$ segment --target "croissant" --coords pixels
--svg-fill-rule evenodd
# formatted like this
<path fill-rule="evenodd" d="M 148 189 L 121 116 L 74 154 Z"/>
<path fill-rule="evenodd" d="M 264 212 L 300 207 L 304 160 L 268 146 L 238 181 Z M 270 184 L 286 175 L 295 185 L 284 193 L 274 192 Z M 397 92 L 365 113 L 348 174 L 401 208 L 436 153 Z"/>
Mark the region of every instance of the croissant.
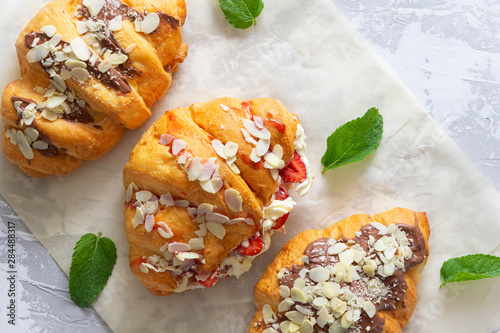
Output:
<path fill-rule="evenodd" d="M 425 213 L 418 213 L 402 208 L 396 208 L 376 215 L 355 215 L 334 224 L 323 230 L 307 230 L 292 238 L 280 251 L 263 274 L 254 289 L 254 298 L 257 309 L 248 332 L 282 332 L 401 332 L 410 319 L 417 302 L 416 287 L 429 254 L 428 242 L 430 230 Z"/>
<path fill-rule="evenodd" d="M 1 111 L 4 124 L 2 134 L 2 149 L 8 160 L 17 165 L 22 172 L 35 177 L 66 174 L 74 170 L 85 160 L 95 160 L 102 156 L 118 142 L 126 129 L 134 129 L 142 125 L 151 115 L 151 105 L 164 95 L 171 83 L 172 74 L 187 55 L 187 45 L 182 42 L 181 30 L 186 14 L 185 0 L 59 0 L 47 4 L 26 26 L 17 39 L 16 48 L 21 70 L 21 79 L 9 83 L 2 95 Z"/>
<path fill-rule="evenodd" d="M 219 277 L 239 276 L 250 268 L 253 259 L 269 247 L 270 237 L 274 230 L 281 230 L 295 203 L 287 193 L 293 186 L 299 195 L 305 195 L 314 181 L 305 153 L 306 148 L 304 131 L 296 115 L 291 113 L 278 101 L 268 98 L 245 101 L 233 98 L 221 98 L 205 103 L 200 103 L 166 112 L 143 136 L 131 153 L 123 173 L 125 192 L 125 228 L 129 245 L 129 260 L 132 273 L 156 296 L 213 286 Z"/>

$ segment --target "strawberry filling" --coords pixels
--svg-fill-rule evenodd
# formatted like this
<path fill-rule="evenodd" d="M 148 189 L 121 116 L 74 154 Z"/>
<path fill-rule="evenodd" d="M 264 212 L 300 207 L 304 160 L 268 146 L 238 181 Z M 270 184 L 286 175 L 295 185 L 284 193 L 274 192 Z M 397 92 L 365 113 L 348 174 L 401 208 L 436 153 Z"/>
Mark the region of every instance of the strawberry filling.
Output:
<path fill-rule="evenodd" d="M 261 252 L 263 245 L 263 241 L 261 236 L 259 232 L 256 232 L 255 234 L 250 237 L 247 241 L 248 241 L 248 246 L 244 246 L 245 241 L 237 247 L 236 250 L 242 254 L 244 255 L 251 256 L 255 255 Z"/>
<path fill-rule="evenodd" d="M 202 280 L 198 279 L 199 283 L 205 287 L 212 287 L 217 281 L 220 273 L 219 268 L 216 268 L 209 276 L 209 277 L 204 280 Z"/>
<path fill-rule="evenodd" d="M 275 194 L 275 200 L 279 200 L 282 201 L 288 198 L 289 197 L 288 192 L 284 188 L 280 186 Z M 277 219 L 272 227 L 272 229 L 276 230 L 281 228 L 285 223 L 286 222 L 289 215 L 289 213 L 288 213 Z"/>
<path fill-rule="evenodd" d="M 295 152 L 291 160 L 288 165 L 283 168 L 280 172 L 280 175 L 284 182 L 288 182 L 295 183 L 299 183 L 305 180 L 307 176 L 307 170 L 305 165 L 300 156 L 297 152 Z"/>

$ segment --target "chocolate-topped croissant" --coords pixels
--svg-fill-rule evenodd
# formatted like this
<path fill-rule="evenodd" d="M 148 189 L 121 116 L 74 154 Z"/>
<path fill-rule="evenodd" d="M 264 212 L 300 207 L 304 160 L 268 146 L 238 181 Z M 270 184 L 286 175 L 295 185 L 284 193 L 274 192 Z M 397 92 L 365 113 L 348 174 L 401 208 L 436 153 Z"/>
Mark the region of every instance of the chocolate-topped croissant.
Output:
<path fill-rule="evenodd" d="M 187 45 L 182 42 L 181 28 L 186 16 L 185 0 L 58 0 L 47 5 L 35 16 L 19 35 L 15 45 L 21 69 L 21 79 L 11 82 L 2 95 L 1 111 L 4 124 L 2 135 L 2 149 L 8 160 L 17 165 L 22 172 L 35 177 L 66 174 L 78 167 L 84 160 L 93 160 L 102 156 L 118 142 L 126 129 L 134 129 L 142 125 L 151 115 L 151 105 L 165 94 L 179 63 L 183 61 L 187 53 Z"/>
<path fill-rule="evenodd" d="M 347 333 L 361 332 L 386 333 L 400 333 L 410 319 L 417 302 L 416 286 L 424 268 L 429 252 L 430 227 L 425 213 L 416 213 L 408 209 L 397 208 L 375 215 L 355 215 L 338 222 L 322 230 L 305 230 L 286 243 L 270 264 L 254 288 L 254 296 L 257 309 L 248 332 L 253 333 L 261 332 L 268 333 L 310 332 Z"/>
<path fill-rule="evenodd" d="M 126 191 L 125 206 L 125 229 L 130 246 L 129 259 L 132 272 L 154 295 L 166 295 L 191 289 L 213 286 L 219 277 L 239 276 L 250 268 L 253 259 L 269 247 L 272 231 L 282 228 L 295 203 L 287 193 L 293 186 L 301 197 L 310 189 L 313 178 L 305 153 L 305 134 L 297 116 L 291 113 L 278 101 L 268 98 L 245 101 L 233 98 L 221 98 L 205 103 L 200 103 L 166 112 L 142 137 L 132 152 L 123 174 Z"/>

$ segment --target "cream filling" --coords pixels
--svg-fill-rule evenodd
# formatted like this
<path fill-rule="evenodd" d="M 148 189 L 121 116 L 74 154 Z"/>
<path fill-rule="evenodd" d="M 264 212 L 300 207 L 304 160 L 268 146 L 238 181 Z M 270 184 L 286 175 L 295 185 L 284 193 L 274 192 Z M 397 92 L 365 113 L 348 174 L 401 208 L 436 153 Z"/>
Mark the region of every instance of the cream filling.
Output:
<path fill-rule="evenodd" d="M 299 154 L 303 163 L 305 164 L 307 172 L 307 176 L 305 180 L 300 183 L 295 185 L 295 191 L 302 197 L 309 192 L 311 186 L 314 181 L 314 176 L 312 172 L 311 166 L 305 154 L 306 150 L 306 141 L 305 143 L 306 138 L 304 130 L 302 126 L 299 123 L 297 126 L 296 137 L 294 143 L 295 147 L 295 151 Z"/>

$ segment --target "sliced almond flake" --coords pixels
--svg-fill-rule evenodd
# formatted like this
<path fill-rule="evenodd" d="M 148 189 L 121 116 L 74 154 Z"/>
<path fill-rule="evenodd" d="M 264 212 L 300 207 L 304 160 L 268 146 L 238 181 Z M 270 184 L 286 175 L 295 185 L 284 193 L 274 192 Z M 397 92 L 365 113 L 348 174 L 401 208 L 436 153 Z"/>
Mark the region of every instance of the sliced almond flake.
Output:
<path fill-rule="evenodd" d="M 174 139 L 174 138 L 171 134 L 165 133 L 167 134 L 163 134 L 160 136 L 159 143 L 163 145 L 169 145 Z"/>
<path fill-rule="evenodd" d="M 279 175 L 279 170 L 277 169 L 270 169 L 270 173 L 272 178 L 275 180 L 277 180 Z"/>
<path fill-rule="evenodd" d="M 222 240 L 224 237 L 226 233 L 226 231 L 223 225 L 217 222 L 206 222 L 206 226 L 208 230 L 209 231 L 217 238 Z"/>
<path fill-rule="evenodd" d="M 65 101 L 66 101 L 67 97 L 66 95 L 56 95 L 47 99 L 47 100 L 45 103 L 45 107 L 49 109 L 53 109 L 60 105 Z"/>
<path fill-rule="evenodd" d="M 253 219 L 251 218 L 246 218 L 244 221 L 245 224 L 250 225 L 255 225 L 255 223 Z"/>
<path fill-rule="evenodd" d="M 52 36 L 52 37 L 48 42 L 49 47 L 54 47 L 58 45 L 62 40 L 62 35 L 60 33 L 56 33 L 56 34 Z"/>
<path fill-rule="evenodd" d="M 84 62 L 79 60 L 69 59 L 65 61 L 65 65 L 71 70 L 71 69 L 79 67 L 80 68 L 87 68 L 87 64 Z"/>
<path fill-rule="evenodd" d="M 149 34 L 155 31 L 158 27 L 160 23 L 160 18 L 158 14 L 156 13 L 149 13 L 144 19 L 141 24 L 141 31 L 147 34 Z"/>
<path fill-rule="evenodd" d="M 338 254 L 339 260 L 347 265 L 351 265 L 353 263 L 354 259 L 354 252 L 352 249 L 348 249 Z"/>
<path fill-rule="evenodd" d="M 198 157 L 193 157 L 186 170 L 188 176 L 188 180 L 190 181 L 194 181 L 198 179 L 202 173 L 204 169 L 204 168 L 201 162 L 202 162 L 202 158 Z"/>
<path fill-rule="evenodd" d="M 229 222 L 229 218 L 227 216 L 217 213 L 210 213 L 205 215 L 206 221 L 221 223 L 225 223 Z"/>
<path fill-rule="evenodd" d="M 241 128 L 241 131 L 244 137 L 246 142 L 256 145 L 257 143 L 257 141 L 251 137 L 250 133 L 246 130 L 243 128 Z"/>
<path fill-rule="evenodd" d="M 200 237 L 198 238 L 194 238 L 190 239 L 188 243 L 191 247 L 192 250 L 201 250 L 205 248 L 204 241 L 204 239 Z"/>
<path fill-rule="evenodd" d="M 106 59 L 105 59 L 98 65 L 98 69 L 101 73 L 105 73 L 106 72 L 111 68 L 112 64 L 111 60 L 108 58 Z"/>
<path fill-rule="evenodd" d="M 165 222 L 159 222 L 155 224 L 159 227 L 158 228 L 157 230 L 161 237 L 168 239 L 174 236 L 172 231 Z M 162 252 L 164 252 L 163 250 Z"/>
<path fill-rule="evenodd" d="M 82 35 L 89 31 L 89 29 L 85 21 L 81 21 L 77 20 L 76 23 L 76 27 L 79 34 Z"/>
<path fill-rule="evenodd" d="M 304 314 L 297 311 L 289 311 L 285 313 L 285 316 L 294 323 L 300 325 L 305 318 L 305 316 Z"/>
<path fill-rule="evenodd" d="M 127 187 L 125 195 L 125 200 L 127 203 L 131 201 L 133 193 L 133 187 L 131 182 Z"/>
<path fill-rule="evenodd" d="M 49 53 L 49 51 L 48 47 L 42 44 L 34 47 L 35 48 L 30 49 L 26 55 L 26 58 L 30 63 L 37 62 L 41 61 L 47 57 Z"/>
<path fill-rule="evenodd" d="M 283 147 L 281 145 L 277 144 L 276 144 L 273 149 L 273 154 L 274 154 L 280 159 L 282 159 L 283 155 Z"/>
<path fill-rule="evenodd" d="M 253 119 L 255 124 L 257 128 L 262 129 L 264 128 L 264 122 L 262 118 L 258 116 L 253 116 Z"/>
<path fill-rule="evenodd" d="M 261 159 L 256 153 L 256 149 L 254 147 L 251 152 L 250 157 L 251 161 L 253 161 L 254 163 L 258 163 L 262 160 Z"/>
<path fill-rule="evenodd" d="M 317 282 L 324 282 L 328 280 L 330 276 L 330 271 L 325 268 L 321 266 L 317 266 L 319 267 L 312 268 L 309 272 L 309 277 L 312 281 Z"/>
<path fill-rule="evenodd" d="M 184 260 L 193 260 L 201 258 L 199 257 L 201 256 L 197 253 L 193 252 L 180 252 L 176 255 L 179 259 Z"/>
<path fill-rule="evenodd" d="M 151 215 L 147 214 L 145 218 L 145 228 L 148 233 L 151 232 L 155 224 L 154 219 L 155 218 Z"/>
<path fill-rule="evenodd" d="M 187 200 L 175 200 L 174 202 L 174 206 L 181 207 L 188 207 L 190 204 L 191 203 Z"/>
<path fill-rule="evenodd" d="M 29 143 L 28 144 L 27 138 L 22 131 L 17 131 L 16 137 L 17 143 L 21 152 L 26 159 L 30 160 L 34 158 L 34 155 Z"/>
<path fill-rule="evenodd" d="M 91 17 L 94 17 L 98 15 L 98 14 L 102 9 L 106 3 L 106 0 L 83 0 L 83 6 L 84 4 L 87 8 Z"/>
<path fill-rule="evenodd" d="M 138 201 L 142 202 L 146 202 L 152 198 L 153 194 L 153 193 L 147 190 L 143 190 L 136 192 L 135 196 Z"/>
<path fill-rule="evenodd" d="M 54 87 L 62 94 L 64 94 L 67 88 L 63 78 L 60 75 L 56 74 L 55 74 L 52 79 L 55 84 Z"/>
<path fill-rule="evenodd" d="M 172 154 L 176 156 L 184 149 L 187 147 L 187 142 L 181 139 L 174 139 L 172 143 Z"/>
<path fill-rule="evenodd" d="M 24 130 L 24 134 L 30 138 L 32 142 L 37 140 L 38 136 L 39 136 L 39 132 L 35 129 L 31 127 L 29 127 Z"/>
<path fill-rule="evenodd" d="M 186 252 L 191 250 L 191 247 L 188 245 L 190 244 L 179 242 L 171 242 L 168 247 L 168 251 L 172 253 L 181 252 Z"/>
<path fill-rule="evenodd" d="M 197 208 L 193 207 L 187 207 L 188 214 L 189 214 L 191 218 L 195 219 L 197 215 Z"/>
<path fill-rule="evenodd" d="M 63 80 L 66 80 L 71 78 L 72 76 L 71 72 L 65 69 L 63 69 L 60 71 L 60 75 Z"/>
<path fill-rule="evenodd" d="M 133 226 L 134 230 L 139 224 L 143 224 L 144 222 L 144 214 L 143 210 L 139 207 L 137 207 L 135 213 L 135 215 L 132 221 Z"/>
<path fill-rule="evenodd" d="M 109 57 L 110 60 L 112 64 L 112 66 L 116 66 L 120 65 L 124 63 L 128 60 L 128 56 L 124 54 L 111 54 Z"/>
<path fill-rule="evenodd" d="M 225 156 L 226 154 L 227 158 L 231 158 L 235 156 L 237 153 L 239 146 L 237 143 L 231 141 L 227 141 L 225 146 L 224 148 Z"/>
<path fill-rule="evenodd" d="M 79 81 L 86 81 L 89 77 L 89 73 L 86 69 L 78 67 L 71 69 L 71 73 L 74 78 Z"/>
<path fill-rule="evenodd" d="M 138 45 L 135 43 L 133 43 L 129 45 L 125 50 L 126 53 L 128 54 L 132 52 L 135 48 Z"/>
<path fill-rule="evenodd" d="M 280 166 L 285 163 L 273 153 L 269 152 L 264 155 L 264 160 L 273 168 L 280 169 Z"/>
<path fill-rule="evenodd" d="M 166 193 L 161 195 L 159 200 L 160 204 L 164 205 L 166 207 L 174 206 L 174 200 L 171 194 L 170 193 Z"/>
<path fill-rule="evenodd" d="M 207 179 L 209 180 L 201 181 L 200 180 L 200 185 L 202 188 L 204 190 L 209 193 L 214 194 L 217 192 L 214 187 L 213 183 L 211 179 Z"/>
<path fill-rule="evenodd" d="M 384 235 L 388 233 L 388 227 L 378 222 L 372 222 L 369 224 L 379 230 L 379 234 Z"/>
<path fill-rule="evenodd" d="M 33 142 L 32 147 L 35 149 L 40 150 L 44 150 L 48 149 L 48 143 L 44 142 L 46 141 L 36 140 L 38 141 Z"/>
<path fill-rule="evenodd" d="M 203 170 L 199 177 L 197 179 L 200 181 L 204 181 L 210 179 L 216 170 L 217 169 L 216 162 L 216 157 L 212 157 L 207 160 L 203 165 Z"/>
<path fill-rule="evenodd" d="M 222 178 L 218 177 L 212 177 L 211 181 L 210 179 L 211 185 L 212 187 L 214 192 L 211 192 L 214 194 L 218 192 L 222 187 L 223 186 L 223 182 Z"/>
<path fill-rule="evenodd" d="M 40 27 L 40 31 L 44 33 L 49 37 L 51 37 L 55 34 L 57 30 L 55 26 L 53 25 L 47 25 L 41 28 Z"/>
<path fill-rule="evenodd" d="M 187 276 L 183 276 L 181 283 L 178 285 L 176 289 L 174 289 L 174 292 L 183 292 L 186 288 L 188 282 L 188 278 Z"/>
<path fill-rule="evenodd" d="M 11 132 L 10 130 L 10 140 L 11 144 L 16 145 L 17 145 L 17 132 L 16 130 L 12 130 Z"/>
<path fill-rule="evenodd" d="M 140 268 L 141 272 L 145 273 L 145 274 L 149 273 L 149 269 L 147 267 L 145 263 L 141 263 Z"/>
<path fill-rule="evenodd" d="M 54 121 L 59 118 L 58 117 L 57 114 L 49 110 L 45 109 L 44 109 L 41 114 L 42 117 L 50 121 Z"/>
<path fill-rule="evenodd" d="M 232 225 L 237 223 L 244 222 L 245 220 L 245 218 L 238 217 L 240 218 L 234 218 L 228 221 L 227 223 L 228 225 Z"/>
<path fill-rule="evenodd" d="M 235 174 L 239 174 L 241 173 L 239 168 L 235 165 L 237 164 L 232 163 L 234 164 L 230 164 L 229 167 Z"/>
<path fill-rule="evenodd" d="M 234 212 L 238 212 L 242 211 L 242 205 L 243 201 L 241 196 L 239 192 L 237 190 L 230 188 L 231 189 L 226 189 L 224 195 L 225 201 L 230 210 Z"/>
<path fill-rule="evenodd" d="M 111 31 L 117 31 L 121 30 L 122 26 L 122 16 L 120 15 L 118 15 L 108 22 L 108 29 Z"/>
<path fill-rule="evenodd" d="M 270 140 L 260 139 L 257 144 L 255 149 L 256 155 L 260 157 L 265 155 L 269 150 L 270 144 Z"/>
<path fill-rule="evenodd" d="M 136 32 L 141 32 L 142 30 L 141 31 L 142 20 L 140 19 L 135 19 L 134 24 Z"/>
<path fill-rule="evenodd" d="M 34 39 L 31 46 L 32 48 L 36 46 L 36 44 L 37 46 L 40 39 L 41 38 L 37 37 L 35 38 Z"/>
<path fill-rule="evenodd" d="M 260 129 L 256 126 L 254 122 L 248 119 L 244 118 L 242 121 L 245 128 L 250 134 L 257 138 L 262 139 L 270 139 L 271 137 L 270 132 L 265 128 Z"/>
<path fill-rule="evenodd" d="M 73 52 L 77 57 L 79 59 L 83 61 L 86 61 L 90 59 L 91 53 L 85 42 L 79 37 L 76 37 L 70 41 L 70 45 Z"/>
<path fill-rule="evenodd" d="M 162 253 L 168 250 L 168 248 L 169 242 L 165 242 L 167 243 L 164 243 L 160 249 L 160 253 L 161 251 Z M 170 252 L 167 253 L 171 254 Z"/>
<path fill-rule="evenodd" d="M 201 214 L 207 214 L 212 213 L 213 209 L 213 205 L 212 205 L 208 203 L 203 203 L 198 206 L 198 213 Z"/>
<path fill-rule="evenodd" d="M 199 225 L 199 230 L 198 230 L 194 232 L 198 237 L 202 237 L 206 236 L 207 232 L 207 228 L 205 223 L 203 223 Z"/>
<path fill-rule="evenodd" d="M 223 143 L 219 140 L 217 139 L 215 139 L 211 141 L 212 146 L 217 154 L 222 158 L 225 159 L 229 158 L 228 157 L 225 152 L 225 147 Z"/>
<path fill-rule="evenodd" d="M 226 112 L 228 112 L 230 109 L 230 107 L 226 105 L 222 104 L 220 104 L 221 109 Z"/>

